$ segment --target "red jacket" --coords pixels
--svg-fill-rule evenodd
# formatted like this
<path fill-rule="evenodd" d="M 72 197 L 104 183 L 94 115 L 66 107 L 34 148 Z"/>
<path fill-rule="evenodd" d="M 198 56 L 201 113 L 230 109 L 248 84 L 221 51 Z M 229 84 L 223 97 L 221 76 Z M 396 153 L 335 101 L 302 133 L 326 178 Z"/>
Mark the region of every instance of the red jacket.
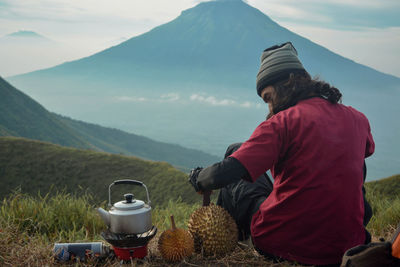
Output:
<path fill-rule="evenodd" d="M 345 250 L 365 242 L 365 230 L 363 224 L 364 208 L 362 191 L 364 158 L 370 156 L 374 151 L 374 143 L 367 118 L 355 109 L 339 104 L 333 104 L 319 97 L 315 97 L 300 102 L 296 105 L 273 116 L 259 125 L 250 138 L 232 156 L 243 164 L 254 181 L 263 173 L 270 169 L 274 179 L 274 190 L 260 207 L 259 211 L 253 216 L 251 228 L 253 240 L 256 246 L 263 251 L 286 259 L 308 264 L 327 264 L 340 263 Z"/>

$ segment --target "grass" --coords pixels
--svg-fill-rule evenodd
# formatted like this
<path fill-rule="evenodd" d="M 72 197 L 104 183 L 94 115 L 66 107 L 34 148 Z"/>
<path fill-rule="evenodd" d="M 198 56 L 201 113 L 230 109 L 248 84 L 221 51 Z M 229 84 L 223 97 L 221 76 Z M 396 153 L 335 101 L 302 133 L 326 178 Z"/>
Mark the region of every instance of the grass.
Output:
<path fill-rule="evenodd" d="M 15 191 L 9 198 L 3 200 L 0 211 L 0 222 L 4 225 L 8 225 L 21 232 L 25 232 L 29 235 L 40 235 L 43 239 L 61 242 L 66 242 L 85 241 L 97 239 L 101 239 L 99 233 L 106 228 L 96 211 L 97 206 L 94 204 L 93 199 L 90 194 L 86 193 L 80 196 L 76 197 L 64 192 L 59 192 L 49 198 L 49 193 L 43 197 L 39 195 L 35 197 Z M 179 199 L 175 201 L 170 200 L 165 208 L 159 208 L 152 211 L 152 221 L 160 231 L 170 228 L 170 221 L 169 216 L 174 215 L 177 227 L 183 228 L 187 227 L 185 223 L 193 211 L 200 206 L 196 204 L 192 205 L 185 203 Z M 100 206 L 107 209 L 104 201 Z"/>
<path fill-rule="evenodd" d="M 400 175 L 394 175 L 394 176 L 376 181 L 366 183 L 366 190 L 367 194 L 366 197 L 371 205 L 373 212 L 373 216 L 370 221 L 367 228 L 375 237 L 385 237 L 386 239 L 392 234 L 394 230 L 400 222 Z"/>
<path fill-rule="evenodd" d="M 95 212 L 93 206 L 89 204 L 93 202 L 91 197 L 88 193 L 78 197 L 74 197 L 67 193 L 63 192 L 56 194 L 50 198 L 49 195 L 34 197 L 16 191 L 10 198 L 4 199 L 1 207 L 0 214 L 3 224 L 11 226 L 21 232 L 25 232 L 30 235 L 39 235 L 46 240 L 59 240 L 59 242 L 68 242 L 74 240 L 89 240 L 95 238 L 96 236 L 104 226 Z"/>
<path fill-rule="evenodd" d="M 7 266 L 34 266 L 50 266 L 59 265 L 52 256 L 52 247 L 55 242 L 72 242 L 101 241 L 100 232 L 106 228 L 95 210 L 97 206 L 105 207 L 106 203 L 97 204 L 91 195 L 87 191 L 75 196 L 63 191 L 51 194 L 32 196 L 16 191 L 2 201 L 0 213 L 0 266 Z M 373 209 L 374 214 L 368 226 L 368 230 L 373 234 L 375 240 L 379 237 L 390 237 L 400 220 L 400 196 L 386 195 L 375 183 L 367 184 L 367 197 Z M 169 201 L 167 205 L 157 207 L 152 210 L 152 221 L 158 228 L 158 234 L 149 244 L 149 255 L 143 260 L 130 262 L 126 266 L 134 266 L 140 262 L 140 266 L 167 266 L 159 254 L 157 248 L 157 239 L 161 232 L 170 227 L 169 216 L 174 215 L 177 227 L 185 228 L 190 215 L 198 206 L 198 204 L 188 204 L 179 199 Z M 178 264 L 180 266 L 294 266 L 286 264 L 275 264 L 254 253 L 252 249 L 242 244 L 231 254 L 223 258 L 203 258 L 199 255 L 195 255 Z M 81 266 L 122 266 L 116 259 L 108 259 L 100 263 L 92 261 L 84 263 L 65 263 L 62 265 Z M 400 176 L 397 176 L 396 181 L 400 184 Z"/>
<path fill-rule="evenodd" d="M 13 190 L 20 188 L 23 193 L 34 195 L 39 191 L 44 194 L 55 192 L 49 189 L 49 184 L 60 190 L 65 189 L 66 192 L 73 194 L 80 192 L 79 187 L 89 191 L 95 200 L 100 201 L 108 199 L 108 185 L 119 179 L 132 179 L 142 181 L 148 188 L 153 206 L 165 205 L 170 200 L 176 200 L 180 198 L 185 202 L 193 204 L 200 201 L 200 197 L 192 193 L 193 189 L 187 180 L 188 175 L 165 162 L 157 162 L 145 160 L 136 157 L 69 148 L 43 142 L 11 137 L 0 137 L 0 199 L 2 199 Z M 135 186 L 114 186 L 112 192 L 112 200 L 122 199 L 123 194 L 132 191 L 137 199 L 146 200 L 145 190 L 141 187 Z"/>
<path fill-rule="evenodd" d="M 373 192 L 373 194 L 381 196 L 389 200 L 395 199 L 400 197 L 400 174 L 398 175 L 394 175 L 390 177 L 366 183 L 366 187 L 369 192 Z"/>

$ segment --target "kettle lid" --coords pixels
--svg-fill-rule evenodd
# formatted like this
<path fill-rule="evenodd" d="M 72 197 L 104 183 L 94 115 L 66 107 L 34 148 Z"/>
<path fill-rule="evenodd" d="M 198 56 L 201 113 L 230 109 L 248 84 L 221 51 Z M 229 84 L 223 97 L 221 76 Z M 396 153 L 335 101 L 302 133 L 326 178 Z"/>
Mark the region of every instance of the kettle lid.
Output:
<path fill-rule="evenodd" d="M 118 210 L 133 210 L 140 209 L 144 207 L 144 201 L 140 200 L 134 199 L 134 195 L 130 193 L 126 194 L 124 194 L 124 196 L 125 200 L 120 201 L 114 204 L 113 207 Z"/>

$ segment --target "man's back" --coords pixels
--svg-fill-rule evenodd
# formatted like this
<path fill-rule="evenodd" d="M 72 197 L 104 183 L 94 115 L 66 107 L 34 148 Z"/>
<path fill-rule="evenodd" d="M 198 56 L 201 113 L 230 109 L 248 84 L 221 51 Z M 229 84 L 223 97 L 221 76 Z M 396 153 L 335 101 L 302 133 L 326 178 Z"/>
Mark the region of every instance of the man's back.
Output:
<path fill-rule="evenodd" d="M 363 223 L 363 201 L 361 189 L 363 181 L 363 169 L 364 157 L 372 154 L 374 146 L 367 119 L 358 111 L 340 104 L 332 104 L 321 98 L 316 97 L 299 102 L 296 106 L 280 112 L 261 124 L 255 131 L 250 139 L 233 155 L 246 167 L 253 178 L 260 172 L 270 168 L 275 180 L 273 191 L 253 217 L 252 226 L 252 233 L 256 246 L 269 253 L 304 263 L 317 264 L 326 264 L 339 262 L 346 249 L 364 242 L 365 234 Z"/>

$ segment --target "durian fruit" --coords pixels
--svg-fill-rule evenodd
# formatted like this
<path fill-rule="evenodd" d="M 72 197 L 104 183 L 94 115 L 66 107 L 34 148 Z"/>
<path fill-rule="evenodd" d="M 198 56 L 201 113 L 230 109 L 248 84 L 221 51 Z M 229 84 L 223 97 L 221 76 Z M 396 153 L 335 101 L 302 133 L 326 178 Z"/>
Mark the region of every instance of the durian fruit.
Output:
<path fill-rule="evenodd" d="M 205 256 L 214 256 L 221 257 L 234 250 L 237 244 L 238 231 L 237 226 L 234 220 L 226 210 L 220 206 L 212 204 L 211 205 L 202 207 L 193 212 L 188 223 L 188 229 L 194 239 L 196 253 L 201 253 Z"/>
<path fill-rule="evenodd" d="M 158 241 L 158 249 L 160 252 L 162 257 L 166 260 L 170 262 L 174 262 L 181 261 L 185 257 L 189 256 L 193 253 L 194 249 L 194 243 L 193 239 L 191 235 L 186 229 L 176 228 L 175 222 L 173 216 L 171 216 L 171 229 L 165 230 L 161 235 Z"/>

